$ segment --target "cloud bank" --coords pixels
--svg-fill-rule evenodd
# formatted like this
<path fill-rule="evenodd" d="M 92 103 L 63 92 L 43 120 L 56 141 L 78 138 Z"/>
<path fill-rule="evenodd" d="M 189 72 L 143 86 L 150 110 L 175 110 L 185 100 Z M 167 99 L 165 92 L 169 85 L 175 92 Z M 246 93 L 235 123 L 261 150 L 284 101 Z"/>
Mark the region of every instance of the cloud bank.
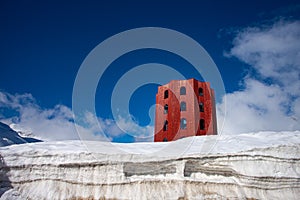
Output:
<path fill-rule="evenodd" d="M 247 74 L 242 81 L 243 89 L 226 95 L 223 99 L 223 103 L 217 106 L 218 119 L 225 119 L 224 127 L 218 127 L 223 130 L 223 134 L 231 134 L 269 130 L 275 131 L 288 130 L 300 130 L 300 31 L 300 21 L 287 21 L 281 20 L 274 23 L 270 26 L 262 25 L 259 27 L 251 27 L 241 30 L 234 39 L 232 48 L 225 55 L 229 57 L 234 57 L 247 64 L 251 67 L 252 71 Z M 223 105 L 226 100 L 226 112 Z"/>
<path fill-rule="evenodd" d="M 125 134 L 116 124 L 112 119 L 102 119 L 97 117 L 90 113 L 86 113 L 84 117 L 85 126 L 80 126 L 74 123 L 73 113 L 72 113 L 71 109 L 63 105 L 57 105 L 49 109 L 41 108 L 31 94 L 17 94 L 13 95 L 9 93 L 0 91 L 0 112 L 1 110 L 0 120 L 5 123 L 12 124 L 14 129 L 24 131 L 33 135 L 38 138 L 46 141 L 61 140 L 75 140 L 79 139 L 90 140 L 111 141 L 114 137 L 119 137 Z M 127 132 L 134 131 L 140 131 L 144 136 L 151 132 L 152 128 L 150 127 L 142 127 L 130 125 L 124 118 L 119 118 L 117 122 L 124 124 L 124 126 L 128 128 Z M 99 125 L 102 127 L 103 133 L 99 132 Z"/>
<path fill-rule="evenodd" d="M 57 105 L 53 108 L 49 109 L 44 109 L 39 106 L 34 98 L 31 94 L 17 94 L 13 95 L 5 92 L 0 92 L 0 107 L 9 117 L 3 115 L 0 119 L 4 122 L 8 124 L 14 124 L 14 129 L 21 130 L 32 133 L 40 139 L 45 140 L 65 140 L 80 139 L 76 131 L 73 121 L 73 115 L 71 110 L 67 107 L 63 105 Z M 100 136 L 95 136 L 91 129 L 87 129 L 82 127 L 78 127 L 81 131 L 92 139 L 99 139 Z"/>

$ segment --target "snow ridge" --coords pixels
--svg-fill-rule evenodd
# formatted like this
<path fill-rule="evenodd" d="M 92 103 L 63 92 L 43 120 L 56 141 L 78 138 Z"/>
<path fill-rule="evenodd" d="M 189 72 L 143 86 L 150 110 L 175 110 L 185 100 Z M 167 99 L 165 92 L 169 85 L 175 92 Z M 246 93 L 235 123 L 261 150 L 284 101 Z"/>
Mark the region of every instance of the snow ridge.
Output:
<path fill-rule="evenodd" d="M 1 159 L 0 166 L 1 190 L 3 194 L 0 199 L 114 199 L 245 199 L 297 199 L 300 192 L 300 147 L 299 132 L 281 133 L 272 133 L 272 137 L 267 141 L 271 133 L 244 134 L 237 136 L 220 136 L 213 139 L 218 141 L 209 152 L 201 152 L 200 144 L 211 142 L 211 137 L 188 138 L 171 143 L 114 144 L 130 151 L 137 147 L 141 153 L 152 148 L 161 148 L 160 153 L 138 154 L 123 152 L 107 143 L 71 141 L 35 143 L 9 146 L 0 148 Z M 184 143 L 194 141 L 190 148 L 178 157 L 170 152 L 162 153 L 164 145 L 175 145 L 171 148 L 180 147 Z M 97 144 L 100 148 L 92 153 L 86 144 Z M 239 141 L 242 145 L 231 146 L 233 141 Z"/>

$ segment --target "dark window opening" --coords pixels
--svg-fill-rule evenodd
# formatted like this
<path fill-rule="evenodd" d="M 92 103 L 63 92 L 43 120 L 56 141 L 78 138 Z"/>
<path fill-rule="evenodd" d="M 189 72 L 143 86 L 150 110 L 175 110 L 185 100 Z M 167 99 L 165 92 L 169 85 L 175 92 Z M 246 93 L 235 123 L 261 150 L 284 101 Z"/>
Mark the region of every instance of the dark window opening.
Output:
<path fill-rule="evenodd" d="M 166 91 L 165 89 L 164 94 L 164 99 L 168 98 L 168 94 L 169 94 L 167 89 Z"/>
<path fill-rule="evenodd" d="M 164 137 L 163 142 L 167 142 L 168 141 L 166 137 L 165 139 Z"/>
<path fill-rule="evenodd" d="M 203 96 L 203 88 L 199 88 L 199 96 Z"/>
<path fill-rule="evenodd" d="M 185 95 L 186 93 L 186 88 L 184 86 L 180 88 L 180 95 Z"/>
<path fill-rule="evenodd" d="M 200 119 L 200 130 L 205 130 L 205 123 L 204 119 Z"/>
<path fill-rule="evenodd" d="M 168 122 L 169 121 L 165 120 L 163 128 L 163 131 L 167 131 L 168 129 Z"/>
<path fill-rule="evenodd" d="M 180 104 L 180 111 L 186 111 L 186 102 L 182 101 Z"/>
<path fill-rule="evenodd" d="M 186 129 L 187 127 L 187 122 L 185 118 L 182 118 L 180 122 L 180 128 L 182 129 Z"/>
<path fill-rule="evenodd" d="M 202 102 L 199 103 L 199 108 L 200 112 L 204 112 L 204 106 Z"/>
<path fill-rule="evenodd" d="M 167 114 L 168 112 L 168 104 L 165 104 L 164 107 L 164 114 Z"/>

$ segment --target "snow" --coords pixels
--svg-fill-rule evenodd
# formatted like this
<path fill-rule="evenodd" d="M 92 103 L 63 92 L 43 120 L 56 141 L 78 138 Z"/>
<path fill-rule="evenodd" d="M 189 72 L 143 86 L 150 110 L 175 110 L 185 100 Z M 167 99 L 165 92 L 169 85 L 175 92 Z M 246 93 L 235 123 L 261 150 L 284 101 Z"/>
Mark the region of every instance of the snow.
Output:
<path fill-rule="evenodd" d="M 177 199 L 181 198 L 194 199 L 234 199 L 297 199 L 300 192 L 300 131 L 293 132 L 263 132 L 235 135 L 226 135 L 191 137 L 181 139 L 173 142 L 151 143 L 115 143 L 92 141 L 65 141 L 30 143 L 0 147 L 0 154 L 2 158 L 0 164 L 0 177 L 4 180 L 0 189 L 4 193 L 0 199 L 55 199 L 90 198 L 98 199 L 102 198 L 111 199 Z"/>
<path fill-rule="evenodd" d="M 8 125 L 10 126 L 9 127 L 13 130 L 18 133 L 18 135 L 24 138 L 35 138 L 39 140 L 43 140 L 40 138 L 39 138 L 35 135 L 33 133 L 29 128 L 24 127 L 19 124 L 12 123 Z"/>
<path fill-rule="evenodd" d="M 14 125 L 11 125 L 9 126 L 5 124 L 0 122 L 0 147 L 2 146 L 6 146 L 14 144 L 19 144 L 33 142 L 38 142 L 42 141 L 38 139 L 33 137 L 33 134 L 25 133 L 24 135 L 22 131 L 17 132 L 13 129 Z"/>
<path fill-rule="evenodd" d="M 14 144 L 18 144 L 25 143 L 27 142 L 21 137 L 13 130 L 7 125 L 0 122 L 0 147 L 3 146 Z"/>
<path fill-rule="evenodd" d="M 295 131 L 293 132 L 263 132 L 234 135 L 218 135 L 195 137 L 188 137 L 172 142 L 151 142 L 129 143 L 116 143 L 93 141 L 80 141 L 78 140 L 56 141 L 37 143 L 33 143 L 22 145 L 14 145 L 0 148 L 0 151 L 9 152 L 9 151 L 23 153 L 39 150 L 55 153 L 61 153 L 90 152 L 106 154 L 141 154 L 146 156 L 165 157 L 175 156 L 175 157 L 194 154 L 212 154 L 235 153 L 248 150 L 255 148 L 263 148 L 282 145 L 291 145 L 300 144 L 300 131 Z"/>

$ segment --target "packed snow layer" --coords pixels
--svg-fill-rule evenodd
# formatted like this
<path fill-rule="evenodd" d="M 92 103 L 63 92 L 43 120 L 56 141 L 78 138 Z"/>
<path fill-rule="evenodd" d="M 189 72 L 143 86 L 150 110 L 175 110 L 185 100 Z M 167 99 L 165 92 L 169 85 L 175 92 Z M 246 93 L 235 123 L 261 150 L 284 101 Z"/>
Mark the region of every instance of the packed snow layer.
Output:
<path fill-rule="evenodd" d="M 1 159 L 0 166 L 1 199 L 227 199 L 298 199 L 300 192 L 300 131 L 294 132 L 266 132 L 228 136 L 209 136 L 185 138 L 174 142 L 160 143 L 141 143 L 121 144 L 101 142 L 84 141 L 45 142 L 15 145 L 0 148 Z"/>

